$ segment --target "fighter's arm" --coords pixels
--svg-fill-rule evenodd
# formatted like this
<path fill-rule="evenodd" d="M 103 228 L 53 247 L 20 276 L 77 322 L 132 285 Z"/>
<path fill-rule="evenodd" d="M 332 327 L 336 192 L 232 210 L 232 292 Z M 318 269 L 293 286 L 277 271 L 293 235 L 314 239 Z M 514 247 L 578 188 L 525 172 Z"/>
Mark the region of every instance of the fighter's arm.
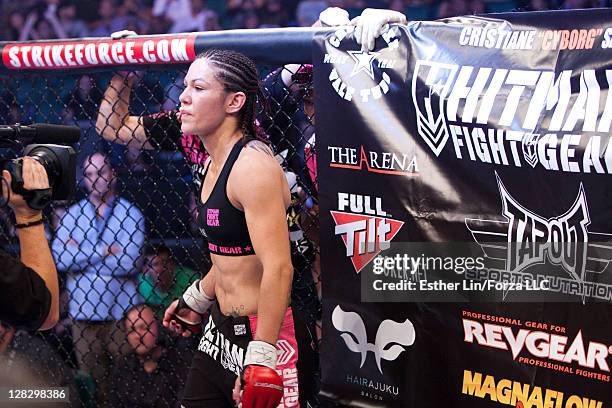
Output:
<path fill-rule="evenodd" d="M 172 302 L 165 311 L 162 324 L 166 327 L 185 337 L 192 336 L 192 331 L 183 323 L 188 322 L 200 322 L 202 317 L 201 314 L 205 313 L 216 299 L 215 287 L 216 281 L 216 267 L 213 265 L 204 278 L 196 281 L 185 291 L 182 297 L 188 307 L 179 308 L 179 299 Z M 177 313 L 184 322 L 177 322 Z M 195 312 L 196 309 L 202 313 Z M 197 331 L 200 331 L 198 326 Z"/>
<path fill-rule="evenodd" d="M 138 116 L 130 115 L 129 110 L 129 104 L 130 96 L 136 77 L 132 74 L 126 74 L 118 73 L 112 77 L 108 87 L 105 92 L 100 104 L 96 125 L 97 132 L 105 139 L 112 142 L 133 146 L 146 149 L 153 149 L 146 135 L 145 130 Z"/>
<path fill-rule="evenodd" d="M 258 320 L 257 331 L 254 338 L 275 345 L 284 316 L 287 309 L 292 280 L 293 270 L 290 254 L 289 236 L 286 221 L 286 203 L 288 202 L 289 190 L 286 179 L 279 165 L 271 155 L 263 151 L 247 148 L 243 153 L 244 157 L 235 165 L 233 181 L 228 184 L 228 196 L 234 197 L 243 208 L 253 248 L 263 266 L 263 275 L 261 280 L 258 307 Z M 259 175 L 254 179 L 253 174 Z"/>

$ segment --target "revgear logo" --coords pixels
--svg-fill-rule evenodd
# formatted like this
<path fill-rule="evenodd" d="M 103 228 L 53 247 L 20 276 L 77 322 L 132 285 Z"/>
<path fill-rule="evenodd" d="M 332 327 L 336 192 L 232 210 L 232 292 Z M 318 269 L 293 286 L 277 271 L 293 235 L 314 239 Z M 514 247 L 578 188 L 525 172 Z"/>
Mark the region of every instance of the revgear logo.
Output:
<path fill-rule="evenodd" d="M 330 211 L 335 223 L 335 234 L 341 236 L 346 248 L 346 256 L 350 258 L 357 274 L 382 251 L 390 247 L 390 242 L 400 230 L 404 223 L 390 218 L 382 208 L 382 198 L 340 192 L 338 196 L 338 211 Z"/>
<path fill-rule="evenodd" d="M 337 94 L 346 101 L 352 101 L 356 93 L 363 103 L 379 99 L 389 91 L 391 83 L 391 78 L 385 70 L 395 66 L 396 60 L 391 58 L 384 58 L 385 51 L 398 49 L 399 45 L 400 28 L 392 27 L 381 35 L 388 47 L 377 52 L 343 51 L 339 49 L 341 44 L 353 31 L 355 27 L 345 27 L 338 30 L 328 38 L 327 43 L 332 47 L 328 47 L 327 52 L 324 57 L 323 64 L 334 64 L 328 78 Z M 342 65 L 352 64 L 350 72 L 343 72 Z"/>
<path fill-rule="evenodd" d="M 341 337 L 350 351 L 360 354 L 361 358 L 360 364 L 360 368 L 363 368 L 369 351 L 373 353 L 378 370 L 382 375 L 381 360 L 392 361 L 396 360 L 401 353 L 405 351 L 407 347 L 412 345 L 416 339 L 416 335 L 414 327 L 410 320 L 406 319 L 403 323 L 396 322 L 390 319 L 382 321 L 377 329 L 375 343 L 369 343 L 367 337 L 366 327 L 360 315 L 355 312 L 345 312 L 338 304 L 332 314 L 332 322 L 335 328 L 341 333 Z"/>
<path fill-rule="evenodd" d="M 528 165 L 534 168 L 539 165 L 552 171 L 612 174 L 612 138 L 608 135 L 612 124 L 612 97 L 605 92 L 612 84 L 612 70 L 600 71 L 589 69 L 579 72 L 563 71 L 558 74 L 550 71 L 508 69 L 457 65 L 433 61 L 417 60 L 411 85 L 412 98 L 416 113 L 418 134 L 437 157 L 446 149 L 458 159 L 507 166 L 521 167 Z"/>
<path fill-rule="evenodd" d="M 511 196 L 498 175 L 496 175 L 502 203 L 502 213 L 506 221 L 466 218 L 465 222 L 475 241 L 479 243 L 490 265 L 495 269 L 518 273 L 536 264 L 544 264 L 547 260 L 550 264 L 562 267 L 574 282 L 582 284 L 582 295 L 595 295 L 605 298 L 610 296 L 608 285 L 599 282 L 598 287 L 590 287 L 586 285 L 594 274 L 603 274 L 612 258 L 612 234 L 590 232 L 587 228 L 591 222 L 584 188 L 581 183 L 575 201 L 565 213 L 559 216 L 550 218 L 543 217 L 527 209 Z"/>

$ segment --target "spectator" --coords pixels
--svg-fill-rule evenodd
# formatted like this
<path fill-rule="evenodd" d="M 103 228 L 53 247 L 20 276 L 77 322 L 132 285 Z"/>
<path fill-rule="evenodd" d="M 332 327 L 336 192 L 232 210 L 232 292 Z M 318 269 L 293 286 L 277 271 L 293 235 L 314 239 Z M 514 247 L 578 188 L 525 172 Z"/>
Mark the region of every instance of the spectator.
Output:
<path fill-rule="evenodd" d="M 68 38 L 81 38 L 89 36 L 89 31 L 85 22 L 77 17 L 76 12 L 76 4 L 73 0 L 69 0 L 60 4 L 58 11 L 59 22 L 60 22 Z"/>
<path fill-rule="evenodd" d="M 229 28 L 245 28 L 245 21 L 249 13 L 257 13 L 264 7 L 264 1 L 260 0 L 231 0 L 227 2 L 226 11 L 226 16 L 229 22 Z"/>
<path fill-rule="evenodd" d="M 176 33 L 198 31 L 205 31 L 206 23 L 207 19 L 212 18 L 217 15 L 213 11 L 206 8 L 202 0 L 155 0 L 152 12 L 153 16 L 162 17 L 166 19 L 171 24 L 168 33 Z"/>
<path fill-rule="evenodd" d="M 255 29 L 260 28 L 260 20 L 258 14 L 254 12 L 249 12 L 244 15 L 243 26 L 243 28 L 248 29 Z"/>
<path fill-rule="evenodd" d="M 88 75 L 83 75 L 78 79 L 76 89 L 71 94 L 65 103 L 66 106 L 74 112 L 74 115 L 77 120 L 90 120 L 96 116 L 99 102 L 102 96 L 101 92 L 95 85 L 95 83 L 92 77 Z"/>
<path fill-rule="evenodd" d="M 391 0 L 389 4 L 389 9 L 392 10 L 402 12 L 404 12 L 406 8 L 406 5 L 404 0 Z"/>
<path fill-rule="evenodd" d="M 9 16 L 8 21 L 7 36 L 5 39 L 9 41 L 15 41 L 21 38 L 21 32 L 23 31 L 25 24 L 25 18 L 23 14 L 19 11 L 13 11 Z"/>
<path fill-rule="evenodd" d="M 321 0 L 302 0 L 298 5 L 297 9 L 296 14 L 297 21 L 299 26 L 306 27 L 312 26 L 318 19 L 321 12 L 325 10 L 328 6 L 327 1 Z"/>
<path fill-rule="evenodd" d="M 160 328 L 152 308 L 145 304 L 134 305 L 127 313 L 123 321 L 127 336 L 127 342 L 130 348 L 130 353 L 116 363 L 113 368 L 112 383 L 110 402 L 110 407 L 171 407 L 176 406 L 185 381 L 185 374 L 187 370 L 187 365 L 191 358 L 187 357 L 174 347 L 167 349 L 160 341 Z"/>
<path fill-rule="evenodd" d="M 98 21 L 93 24 L 94 27 L 90 34 L 95 37 L 107 37 L 113 32 L 125 29 L 133 23 L 134 17 L 127 15 L 120 16 L 116 15 L 116 4 L 114 4 L 113 0 L 101 0 L 99 4 L 98 11 L 100 18 Z"/>
<path fill-rule="evenodd" d="M 98 400 L 103 402 L 109 383 L 110 358 L 121 353 L 122 335 L 116 324 L 130 305 L 140 301 L 136 285 L 136 274 L 139 269 L 139 256 L 144 240 L 144 220 L 141 212 L 128 201 L 114 194 L 115 175 L 106 156 L 95 152 L 84 161 L 84 183 L 89 196 L 70 207 L 63 217 L 53 244 L 53 250 L 59 270 L 68 273 L 65 283 L 70 294 L 69 313 L 73 320 L 73 337 L 75 341 L 75 349 L 80 368 L 91 375 L 98 385 Z"/>
<path fill-rule="evenodd" d="M 267 27 L 283 27 L 288 25 L 289 21 L 289 17 L 286 8 L 284 8 L 282 2 L 279 0 L 268 0 L 265 5 L 260 15 L 261 25 Z"/>
<path fill-rule="evenodd" d="M 547 0 L 531 0 L 528 2 L 527 9 L 529 11 L 542 11 L 550 9 L 550 2 Z"/>
<path fill-rule="evenodd" d="M 446 0 L 441 2 L 438 10 L 437 18 L 441 19 L 450 17 L 471 14 L 467 3 L 462 0 Z"/>
<path fill-rule="evenodd" d="M 58 20 L 56 15 L 58 0 L 47 0 L 47 6 L 44 12 L 40 12 L 35 9 L 29 13 L 19 37 L 19 41 L 32 40 L 50 39 L 61 38 L 66 38 L 67 36 L 63 26 Z"/>
<path fill-rule="evenodd" d="M 199 277 L 193 270 L 183 267 L 177 267 L 171 253 L 170 249 L 161 243 L 160 245 L 146 247 L 143 272 L 139 279 L 139 291 L 145 302 L 155 307 L 157 319 L 163 317 L 163 313 L 172 301 L 180 297 L 190 284 Z"/>

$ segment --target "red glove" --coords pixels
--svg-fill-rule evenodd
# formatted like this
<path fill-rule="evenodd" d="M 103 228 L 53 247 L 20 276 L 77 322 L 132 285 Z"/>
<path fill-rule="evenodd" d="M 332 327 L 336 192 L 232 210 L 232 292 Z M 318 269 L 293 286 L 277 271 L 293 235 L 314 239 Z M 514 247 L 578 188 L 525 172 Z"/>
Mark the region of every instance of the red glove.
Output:
<path fill-rule="evenodd" d="M 277 350 L 274 345 L 261 341 L 251 341 L 248 345 L 244 363 L 245 368 L 242 374 L 241 381 L 241 385 L 243 390 L 241 400 L 242 404 L 242 408 L 276 408 L 280 403 L 284 393 L 282 380 L 276 371 Z"/>
<path fill-rule="evenodd" d="M 264 366 L 250 365 L 245 368 L 242 378 L 243 389 L 242 398 L 242 408 L 274 408 L 279 405 L 283 396 L 283 384 L 281 379 L 275 370 Z"/>

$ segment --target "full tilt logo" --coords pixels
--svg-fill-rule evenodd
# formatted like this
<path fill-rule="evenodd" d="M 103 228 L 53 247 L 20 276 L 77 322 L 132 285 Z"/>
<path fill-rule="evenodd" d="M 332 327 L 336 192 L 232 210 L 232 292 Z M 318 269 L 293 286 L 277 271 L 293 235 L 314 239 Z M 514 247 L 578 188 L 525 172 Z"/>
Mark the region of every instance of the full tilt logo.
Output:
<path fill-rule="evenodd" d="M 346 256 L 350 258 L 357 274 L 375 257 L 383 250 L 388 249 L 391 241 L 403 226 L 404 222 L 389 218 L 388 214 L 382 208 L 382 198 L 339 192 L 338 197 L 338 211 L 330 211 L 335 223 L 335 234 L 341 236 L 346 248 Z"/>

